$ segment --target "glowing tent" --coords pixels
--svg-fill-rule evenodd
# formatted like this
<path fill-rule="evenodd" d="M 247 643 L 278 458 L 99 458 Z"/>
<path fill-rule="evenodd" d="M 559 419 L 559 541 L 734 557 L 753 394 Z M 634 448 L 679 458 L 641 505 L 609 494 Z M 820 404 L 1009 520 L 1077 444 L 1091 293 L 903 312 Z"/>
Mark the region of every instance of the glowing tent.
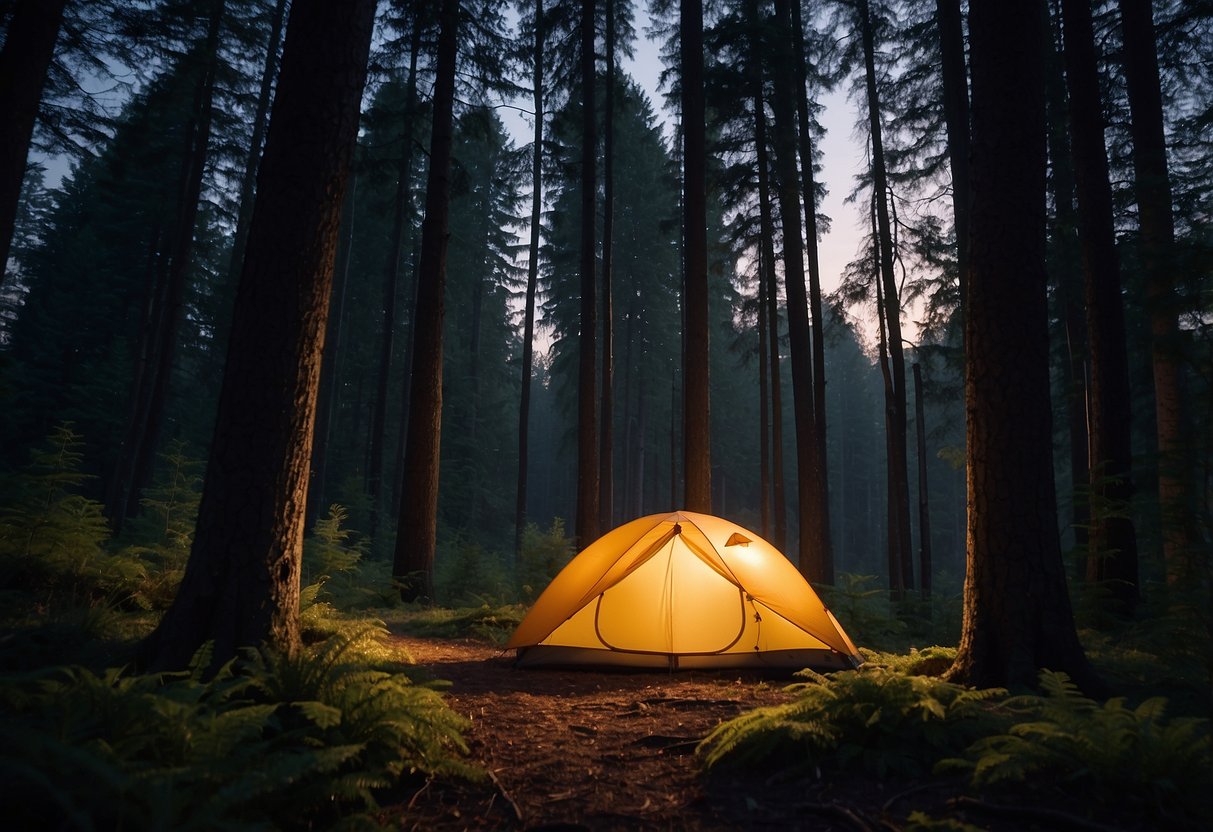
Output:
<path fill-rule="evenodd" d="M 520 666 L 606 665 L 663 668 L 851 668 L 863 662 L 852 642 L 793 564 L 770 543 L 738 525 L 715 516 L 681 511 L 642 517 L 612 530 L 578 554 L 545 589 L 506 645 L 517 650 Z"/>

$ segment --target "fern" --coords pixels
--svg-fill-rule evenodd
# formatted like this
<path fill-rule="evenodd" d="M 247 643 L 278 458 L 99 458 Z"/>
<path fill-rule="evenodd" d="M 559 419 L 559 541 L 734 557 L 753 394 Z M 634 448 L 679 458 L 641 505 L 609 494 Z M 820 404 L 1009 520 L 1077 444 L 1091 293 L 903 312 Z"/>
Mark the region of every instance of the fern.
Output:
<path fill-rule="evenodd" d="M 1209 773 L 1213 769 L 1208 718 L 1166 718 L 1167 699 L 1154 697 L 1131 709 L 1121 697 L 1100 704 L 1083 696 L 1066 674 L 1044 671 L 1040 676 L 1043 696 L 1023 696 L 1007 702 L 1023 714 L 1007 731 L 978 740 L 969 750 L 967 760 L 948 760 L 947 767 L 968 769 L 976 786 L 991 787 L 1028 782 L 1091 795 L 1097 803 L 1126 806 L 1156 817 L 1192 821 L 1210 812 Z"/>
<path fill-rule="evenodd" d="M 757 709 L 718 726 L 698 747 L 708 766 L 752 764 L 806 768 L 857 769 L 883 777 L 888 774 L 912 775 L 929 771 L 936 761 L 969 745 L 994 719 L 986 704 L 1004 695 L 1002 690 L 976 690 L 921 676 L 909 676 L 879 666 L 825 676 L 808 671 L 800 673 L 810 681 L 789 687 L 799 698 L 789 704 Z"/>
<path fill-rule="evenodd" d="M 322 825 L 375 808 L 375 793 L 411 776 L 477 777 L 480 771 L 465 761 L 464 719 L 450 710 L 432 686 L 414 684 L 406 674 L 379 669 L 376 658 L 382 630 L 372 627 L 356 637 L 338 637 L 292 656 L 256 651 L 204 678 L 210 659 L 205 647 L 185 673 L 137 676 L 116 668 L 99 672 L 73 667 L 0 677 L 0 800 L 11 809 L 5 821 L 20 828 L 73 825 L 79 828 L 279 828 L 307 823 Z"/>
<path fill-rule="evenodd" d="M 355 531 L 342 527 L 349 517 L 349 511 L 341 505 L 334 504 L 329 507 L 328 513 L 317 521 L 309 538 L 305 541 L 303 566 L 305 578 L 311 581 L 353 572 L 365 556 L 367 545 L 365 541 L 353 539 Z"/>

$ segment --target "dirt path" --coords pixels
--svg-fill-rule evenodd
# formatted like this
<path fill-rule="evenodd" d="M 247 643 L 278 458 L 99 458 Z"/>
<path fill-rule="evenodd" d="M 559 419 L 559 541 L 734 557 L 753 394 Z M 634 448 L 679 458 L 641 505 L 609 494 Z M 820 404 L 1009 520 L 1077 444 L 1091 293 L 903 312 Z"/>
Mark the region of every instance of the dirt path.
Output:
<path fill-rule="evenodd" d="M 400 637 L 401 642 L 435 677 L 453 682 L 447 696 L 453 708 L 473 720 L 468 737 L 473 757 L 491 773 L 493 783 L 480 787 L 432 787 L 413 797 L 405 826 L 418 828 L 679 829 L 731 829 L 750 824 L 736 816 L 733 795 L 724 800 L 701 775 L 694 747 L 717 723 L 752 707 L 786 701 L 782 682 L 725 674 L 687 673 L 615 673 L 521 670 L 512 667 L 512 657 L 480 642 Z M 757 808 L 740 796 L 742 808 Z"/>

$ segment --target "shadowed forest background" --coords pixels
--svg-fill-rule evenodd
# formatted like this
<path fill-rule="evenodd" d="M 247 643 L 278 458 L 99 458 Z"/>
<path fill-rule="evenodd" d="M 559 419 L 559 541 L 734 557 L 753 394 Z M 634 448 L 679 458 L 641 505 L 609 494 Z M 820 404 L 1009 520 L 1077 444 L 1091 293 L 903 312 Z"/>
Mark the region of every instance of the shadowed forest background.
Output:
<path fill-rule="evenodd" d="M 857 778 L 969 776 L 956 795 L 998 788 L 1110 828 L 1197 827 L 1208 818 L 1213 472 L 1213 10 L 1207 2 L 1047 0 L 1017 3 L 902 0 L 600 0 L 355 0 L 0 0 L 0 438 L 0 695 L 12 789 L 36 792 L 24 817 L 75 827 L 171 824 L 208 804 L 207 823 L 407 822 L 419 782 L 483 782 L 459 716 L 396 640 L 401 635 L 500 642 L 575 551 L 631 518 L 682 509 L 718 514 L 763 535 L 800 567 L 869 659 L 867 670 L 806 678 L 788 712 L 755 710 L 717 728 L 700 750 L 705 765 L 842 770 Z M 865 169 L 846 187 L 867 222 L 842 273 L 822 274 L 817 242 L 834 219 L 822 214 L 820 99 L 845 90 Z M 641 38 L 660 44 L 662 100 L 656 101 L 624 69 Z M 1023 784 L 1074 766 L 1091 803 L 1069 808 Z M 110 784 L 117 804 L 51 773 Z M 248 761 L 271 759 L 283 767 L 253 787 Z M 306 817 L 283 820 L 308 790 Z M 137 727 L 150 702 L 164 721 Z"/>

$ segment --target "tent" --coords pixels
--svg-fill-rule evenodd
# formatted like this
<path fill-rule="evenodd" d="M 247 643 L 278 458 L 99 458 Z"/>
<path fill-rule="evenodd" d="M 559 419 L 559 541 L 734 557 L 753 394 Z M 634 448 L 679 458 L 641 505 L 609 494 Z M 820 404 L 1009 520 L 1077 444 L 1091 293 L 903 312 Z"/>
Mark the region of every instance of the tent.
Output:
<path fill-rule="evenodd" d="M 720 517 L 684 511 L 642 517 L 612 530 L 579 553 L 548 585 L 506 645 L 516 649 L 520 666 L 613 666 L 681 669 L 704 668 L 852 668 L 863 662 L 851 640 L 794 565 L 776 548 L 756 534 Z"/>

